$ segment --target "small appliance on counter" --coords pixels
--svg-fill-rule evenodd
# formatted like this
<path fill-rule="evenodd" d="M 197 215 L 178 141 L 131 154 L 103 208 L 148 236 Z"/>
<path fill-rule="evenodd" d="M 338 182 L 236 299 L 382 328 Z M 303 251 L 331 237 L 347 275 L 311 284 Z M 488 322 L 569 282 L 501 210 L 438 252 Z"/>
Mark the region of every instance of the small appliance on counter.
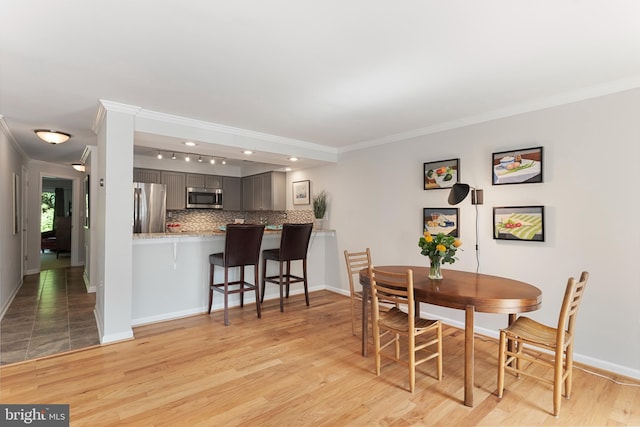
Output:
<path fill-rule="evenodd" d="M 162 184 L 148 183 L 133 183 L 134 206 L 133 229 L 133 233 L 164 233 L 166 221 L 166 185 Z"/>

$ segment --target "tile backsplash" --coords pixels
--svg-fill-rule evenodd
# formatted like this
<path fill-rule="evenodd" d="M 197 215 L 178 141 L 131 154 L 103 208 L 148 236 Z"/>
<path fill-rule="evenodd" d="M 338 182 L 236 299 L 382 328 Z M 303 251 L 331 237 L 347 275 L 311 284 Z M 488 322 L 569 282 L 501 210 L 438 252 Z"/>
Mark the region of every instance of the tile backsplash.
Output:
<path fill-rule="evenodd" d="M 166 223 L 180 223 L 182 231 L 193 232 L 211 231 L 216 229 L 220 226 L 235 222 L 234 219 L 244 219 L 246 223 L 262 223 L 270 225 L 279 225 L 285 223 L 303 223 L 314 222 L 313 210 L 264 211 L 255 211 L 249 212 L 216 210 L 204 209 L 190 209 L 186 210 L 181 210 L 167 211 Z"/>

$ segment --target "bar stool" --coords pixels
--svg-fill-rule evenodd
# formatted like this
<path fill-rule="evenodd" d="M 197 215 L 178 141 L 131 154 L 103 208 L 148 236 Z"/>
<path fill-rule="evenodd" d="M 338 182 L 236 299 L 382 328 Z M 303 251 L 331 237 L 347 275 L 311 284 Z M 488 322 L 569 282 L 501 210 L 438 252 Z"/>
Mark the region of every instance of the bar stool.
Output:
<path fill-rule="evenodd" d="M 286 297 L 289 297 L 290 284 L 293 283 L 303 282 L 305 295 L 306 305 L 309 306 L 308 286 L 307 275 L 307 252 L 313 225 L 311 222 L 304 224 L 283 224 L 280 246 L 280 249 L 268 249 L 262 251 L 263 260 L 262 277 L 262 296 L 261 303 L 264 299 L 265 287 L 266 282 L 277 284 L 280 288 L 280 312 L 284 311 L 283 287 L 286 287 Z M 267 260 L 279 261 L 279 275 L 267 276 Z M 302 260 L 302 277 L 291 274 L 291 261 Z M 286 271 L 283 275 L 283 267 L 286 262 Z"/>
<path fill-rule="evenodd" d="M 211 313 L 214 291 L 224 293 L 224 323 L 226 327 L 229 323 L 228 316 L 228 294 L 240 293 L 240 306 L 243 307 L 244 297 L 244 292 L 255 290 L 257 317 L 261 318 L 258 275 L 260 249 L 264 231 L 264 225 L 244 224 L 230 224 L 226 226 L 225 249 L 224 253 L 214 253 L 209 256 L 210 269 L 209 288 L 209 313 Z M 216 265 L 224 268 L 224 283 L 214 283 L 214 271 Z M 254 266 L 254 284 L 245 281 L 245 266 Z M 240 280 L 229 281 L 229 269 L 233 267 L 240 267 Z M 229 289 L 230 286 L 238 287 L 235 289 Z"/>

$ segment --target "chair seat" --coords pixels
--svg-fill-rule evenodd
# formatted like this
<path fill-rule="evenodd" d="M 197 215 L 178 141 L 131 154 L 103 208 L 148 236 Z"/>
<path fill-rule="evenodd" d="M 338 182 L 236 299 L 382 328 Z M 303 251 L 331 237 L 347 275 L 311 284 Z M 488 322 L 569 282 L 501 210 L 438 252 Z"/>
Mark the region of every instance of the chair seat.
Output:
<path fill-rule="evenodd" d="M 532 319 L 525 316 L 521 316 L 504 331 L 509 335 L 512 335 L 523 339 L 530 342 L 534 342 L 550 348 L 555 348 L 557 337 L 557 329 L 540 323 Z M 570 336 L 566 331 L 564 342 L 570 342 Z"/>
<path fill-rule="evenodd" d="M 380 325 L 402 332 L 408 332 L 408 314 L 395 307 L 394 307 L 386 312 L 380 312 Z M 414 325 L 415 330 L 426 329 L 437 324 L 437 320 L 417 318 Z"/>
<path fill-rule="evenodd" d="M 262 251 L 262 253 L 263 259 L 276 260 L 280 261 L 280 251 L 277 247 L 276 249 L 267 249 Z"/>
<path fill-rule="evenodd" d="M 224 266 L 224 253 L 215 253 L 209 255 L 209 263 L 212 264 L 220 266 Z"/>

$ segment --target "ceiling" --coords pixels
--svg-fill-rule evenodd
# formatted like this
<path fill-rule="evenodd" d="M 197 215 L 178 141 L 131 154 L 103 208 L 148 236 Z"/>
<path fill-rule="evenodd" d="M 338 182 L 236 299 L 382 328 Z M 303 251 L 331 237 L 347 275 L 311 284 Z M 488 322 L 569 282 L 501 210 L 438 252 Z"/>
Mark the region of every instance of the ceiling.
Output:
<path fill-rule="evenodd" d="M 86 145 L 96 145 L 94 125 L 100 99 L 135 106 L 147 111 L 166 114 L 241 131 L 251 131 L 275 143 L 285 142 L 286 150 L 273 150 L 273 144 L 254 143 L 255 161 L 286 165 L 285 152 L 297 156 L 296 147 L 306 147 L 333 154 L 448 128 L 640 86 L 640 2 L 633 0 L 562 0 L 546 2 L 491 0 L 472 2 L 465 0 L 341 1 L 333 0 L 141 1 L 116 0 L 107 2 L 23 0 L 4 2 L 0 25 L 0 115 L 15 140 L 29 158 L 64 164 L 79 160 Z M 189 152 L 180 136 L 165 137 L 136 133 L 136 152 L 155 155 L 158 148 Z M 203 141 L 194 149 L 193 153 L 244 159 L 237 147 L 225 147 L 225 142 Z M 56 147 L 43 143 L 32 133 L 35 128 L 53 128 L 72 134 L 70 141 Z M 311 154 L 297 163 L 302 168 L 318 163 Z"/>

